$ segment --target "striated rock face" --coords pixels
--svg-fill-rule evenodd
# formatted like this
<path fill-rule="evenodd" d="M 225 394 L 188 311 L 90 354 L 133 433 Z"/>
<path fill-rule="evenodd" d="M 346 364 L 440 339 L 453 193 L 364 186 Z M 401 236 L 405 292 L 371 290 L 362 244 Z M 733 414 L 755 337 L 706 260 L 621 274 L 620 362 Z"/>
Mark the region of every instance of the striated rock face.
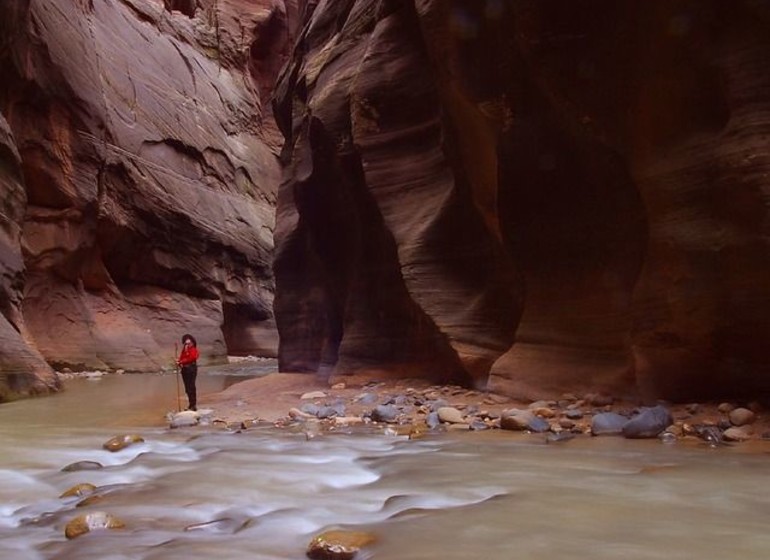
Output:
<path fill-rule="evenodd" d="M 345 1 L 319 5 L 305 27 L 293 59 L 284 72 L 276 105 L 276 117 L 287 139 L 284 150 L 288 176 L 278 197 L 275 270 L 278 287 L 275 307 L 281 339 L 279 359 L 283 370 L 314 370 L 332 365 L 339 374 L 383 369 L 392 375 L 422 374 L 438 380 L 484 385 L 493 362 L 511 345 L 521 309 L 519 281 L 503 247 L 493 200 L 487 197 L 492 186 L 475 176 L 473 154 L 465 153 L 463 141 L 446 113 L 443 89 L 431 70 L 434 66 L 415 6 L 407 2 Z"/>
<path fill-rule="evenodd" d="M 21 229 L 26 201 L 20 158 L 11 132 L 5 119 L 0 116 L 0 192 L 2 196 L 0 203 L 0 349 L 0 403 L 16 395 L 30 395 L 58 389 L 58 382 L 53 372 L 40 354 L 24 339 L 27 334 L 21 310 L 24 265 L 21 249 Z"/>
<path fill-rule="evenodd" d="M 277 86 L 276 118 L 284 136 L 284 182 L 279 192 L 276 231 L 276 318 L 281 336 L 281 369 L 346 374 L 384 369 L 389 375 L 420 374 L 532 397 L 587 388 L 678 399 L 765 394 L 770 390 L 770 369 L 765 347 L 770 337 L 770 265 L 768 239 L 768 196 L 770 104 L 770 12 L 765 1 L 657 1 L 641 3 L 538 0 L 348 0 L 311 4 L 297 47 Z"/>
<path fill-rule="evenodd" d="M 223 358 L 226 352 L 275 353 L 277 341 L 272 312 L 273 282 L 271 269 L 275 195 L 279 176 L 276 154 L 278 138 L 265 100 L 282 58 L 287 55 L 298 10 L 297 2 L 231 0 L 163 3 L 159 0 L 12 0 L 1 6 L 0 106 L 4 119 L 0 128 L 0 179 L 3 188 L 2 267 L 3 318 L 0 337 L 16 341 L 17 348 L 2 344 L 0 359 L 12 359 L 25 372 L 46 367 L 40 358 L 55 366 L 149 370 L 172 363 L 175 343 L 183 332 L 195 332 L 205 361 Z"/>

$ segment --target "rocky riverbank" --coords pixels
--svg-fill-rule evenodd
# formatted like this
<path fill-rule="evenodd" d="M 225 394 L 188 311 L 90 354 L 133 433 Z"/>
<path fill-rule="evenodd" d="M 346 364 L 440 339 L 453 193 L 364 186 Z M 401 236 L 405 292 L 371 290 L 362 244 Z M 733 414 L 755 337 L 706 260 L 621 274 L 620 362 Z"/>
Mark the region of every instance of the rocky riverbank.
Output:
<path fill-rule="evenodd" d="M 615 435 L 630 438 L 658 438 L 665 443 L 683 440 L 701 440 L 715 446 L 750 441 L 770 441 L 770 423 L 767 410 L 758 402 L 689 403 L 683 404 L 660 403 L 652 408 L 610 395 L 594 393 L 582 395 L 564 394 L 550 400 L 524 402 L 501 394 L 472 390 L 458 386 L 436 385 L 417 379 L 359 382 L 340 382 L 330 386 L 325 380 L 311 375 L 276 373 L 240 382 L 221 392 L 202 396 L 200 413 L 185 413 L 176 420 L 178 425 L 202 424 L 230 430 L 242 430 L 263 423 L 302 430 L 310 437 L 326 432 L 361 428 L 378 429 L 415 438 L 443 431 L 473 431 L 504 430 L 542 434 L 547 441 L 560 441 L 582 436 Z"/>

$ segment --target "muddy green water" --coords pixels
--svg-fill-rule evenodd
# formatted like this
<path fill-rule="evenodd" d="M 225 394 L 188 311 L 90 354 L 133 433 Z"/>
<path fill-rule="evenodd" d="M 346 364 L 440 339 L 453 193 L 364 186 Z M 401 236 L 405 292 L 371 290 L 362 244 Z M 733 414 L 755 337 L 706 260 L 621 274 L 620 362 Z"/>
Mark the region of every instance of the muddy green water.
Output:
<path fill-rule="evenodd" d="M 545 444 L 541 436 L 516 435 L 509 432 L 444 434 L 413 441 L 377 432 L 325 435 L 308 440 L 303 433 L 264 427 L 237 434 L 213 430 L 172 430 L 151 426 L 175 405 L 174 376 L 126 375 L 95 381 L 71 381 L 63 395 L 0 405 L 0 556 L 3 560 L 54 559 L 302 559 L 310 538 L 326 528 L 362 529 L 377 534 L 378 543 L 358 557 L 384 560 L 465 559 L 682 559 L 756 560 L 770 558 L 770 495 L 765 489 L 770 473 L 770 448 L 737 446 L 713 449 L 703 445 L 586 437 L 559 444 Z M 115 514 L 128 525 L 125 530 L 94 533 L 69 541 L 63 536 L 66 523 L 80 513 L 99 510 Z M 100 504 L 76 509 L 76 499 L 58 499 L 63 490 L 85 481 L 110 491 Z M 101 444 L 123 431 L 140 433 L 147 441 L 114 454 L 101 449 Z M 203 392 L 216 390 L 234 381 L 232 377 L 203 374 L 199 384 Z M 61 472 L 63 466 L 81 460 L 99 461 L 106 467 L 97 471 Z M 226 520 L 195 531 L 187 528 L 216 520 Z"/>

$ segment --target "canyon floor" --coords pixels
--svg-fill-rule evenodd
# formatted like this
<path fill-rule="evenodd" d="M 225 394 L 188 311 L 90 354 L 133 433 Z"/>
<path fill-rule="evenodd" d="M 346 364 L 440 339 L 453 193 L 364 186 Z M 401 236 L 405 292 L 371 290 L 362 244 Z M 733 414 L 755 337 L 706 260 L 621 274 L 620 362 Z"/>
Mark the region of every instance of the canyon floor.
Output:
<path fill-rule="evenodd" d="M 529 410 L 550 424 L 550 433 L 590 434 L 592 416 L 602 412 L 615 412 L 630 416 L 641 407 L 639 403 L 600 394 L 572 395 L 554 395 L 552 399 L 540 401 L 535 403 L 489 392 L 448 385 L 434 385 L 420 379 L 368 380 L 364 377 L 336 378 L 333 384 L 314 374 L 273 373 L 241 381 L 220 392 L 202 395 L 199 399 L 199 409 L 213 409 L 212 419 L 214 424 L 230 428 L 262 422 L 285 426 L 307 421 L 318 423 L 320 430 L 367 423 L 373 408 L 390 403 L 402 413 L 389 425 L 408 435 L 411 426 L 424 426 L 429 411 L 437 405 L 459 411 L 455 422 L 442 422 L 441 429 L 462 430 L 498 428 L 504 412 L 512 409 Z M 698 439 L 697 427 L 718 426 L 723 430 L 730 427 L 730 409 L 743 408 L 752 409 L 751 421 L 740 429 L 749 441 L 765 443 L 770 439 L 770 412 L 756 403 L 727 401 L 707 403 L 663 403 L 670 411 L 675 423 L 669 430 L 678 438 Z M 302 410 L 342 405 L 344 412 L 333 417 L 320 420 Z"/>

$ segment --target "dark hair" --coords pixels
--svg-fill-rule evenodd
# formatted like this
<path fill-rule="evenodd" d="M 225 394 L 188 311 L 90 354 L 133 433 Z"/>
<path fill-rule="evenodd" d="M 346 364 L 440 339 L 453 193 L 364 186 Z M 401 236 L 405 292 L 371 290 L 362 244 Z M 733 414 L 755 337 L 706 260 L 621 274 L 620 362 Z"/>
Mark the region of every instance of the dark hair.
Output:
<path fill-rule="evenodd" d="M 182 344 L 184 344 L 186 340 L 190 340 L 191 341 L 193 346 L 197 347 L 197 342 L 195 338 L 190 334 L 184 334 L 182 337 Z"/>

